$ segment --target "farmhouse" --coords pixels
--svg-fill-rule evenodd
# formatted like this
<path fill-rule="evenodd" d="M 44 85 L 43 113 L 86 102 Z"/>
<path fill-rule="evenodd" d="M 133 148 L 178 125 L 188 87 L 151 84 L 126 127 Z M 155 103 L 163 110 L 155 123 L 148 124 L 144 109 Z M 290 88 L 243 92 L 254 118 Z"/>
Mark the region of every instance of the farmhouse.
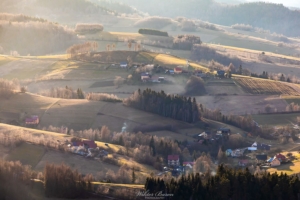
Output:
<path fill-rule="evenodd" d="M 177 74 L 179 74 L 183 72 L 182 68 L 178 67 L 175 67 L 174 69 L 174 73 Z"/>
<path fill-rule="evenodd" d="M 274 157 L 270 163 L 271 168 L 272 167 L 279 166 L 281 163 L 279 159 L 275 158 Z"/>
<path fill-rule="evenodd" d="M 33 115 L 29 117 L 26 117 L 25 122 L 26 125 L 35 125 L 39 124 L 39 117 L 37 115 Z"/>
<path fill-rule="evenodd" d="M 72 143 L 72 146 L 79 147 L 77 146 L 82 146 L 86 148 L 86 149 L 91 148 L 97 148 L 97 144 L 93 141 L 89 140 L 86 140 L 82 141 L 77 141 Z"/>
<path fill-rule="evenodd" d="M 128 65 L 126 61 L 124 62 L 120 62 L 120 67 L 122 68 L 126 68 Z"/>
<path fill-rule="evenodd" d="M 179 166 L 180 165 L 179 160 L 179 155 L 168 155 L 168 165 L 171 166 Z"/>
<path fill-rule="evenodd" d="M 281 162 L 285 162 L 286 161 L 286 157 L 283 155 L 279 153 L 280 154 L 276 154 L 274 158 L 276 158 Z"/>
<path fill-rule="evenodd" d="M 206 139 L 211 137 L 211 132 L 207 131 L 204 132 L 198 135 L 198 137 L 203 138 L 205 138 Z"/>

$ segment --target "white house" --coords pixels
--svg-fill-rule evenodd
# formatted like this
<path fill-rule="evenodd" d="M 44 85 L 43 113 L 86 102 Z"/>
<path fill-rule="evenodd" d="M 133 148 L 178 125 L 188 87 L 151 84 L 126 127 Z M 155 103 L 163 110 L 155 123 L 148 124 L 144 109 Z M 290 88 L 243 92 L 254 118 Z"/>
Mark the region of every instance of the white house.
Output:
<path fill-rule="evenodd" d="M 122 68 L 126 68 L 128 66 L 127 62 L 120 62 L 120 67 Z"/>

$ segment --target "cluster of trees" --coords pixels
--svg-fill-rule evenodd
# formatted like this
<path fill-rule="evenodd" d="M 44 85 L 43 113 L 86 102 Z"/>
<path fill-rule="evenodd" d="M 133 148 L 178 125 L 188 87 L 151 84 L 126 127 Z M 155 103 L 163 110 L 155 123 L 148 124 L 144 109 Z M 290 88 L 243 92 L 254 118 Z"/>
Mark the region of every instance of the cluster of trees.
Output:
<path fill-rule="evenodd" d="M 168 199 L 230 199 L 234 200 L 245 199 L 253 200 L 258 199 L 297 199 L 300 194 L 300 181 L 297 175 L 289 176 L 282 174 L 278 175 L 277 173 L 272 174 L 267 173 L 252 175 L 247 168 L 244 170 L 236 170 L 220 165 L 215 176 L 210 176 L 206 179 L 198 173 L 186 176 L 182 176 L 179 180 L 172 179 L 170 182 L 166 182 L 158 178 L 147 178 L 145 185 L 145 189 L 149 191 L 149 193 L 157 193 L 161 192 L 164 194 L 172 194 L 173 196 Z"/>
<path fill-rule="evenodd" d="M 209 119 L 226 123 L 240 128 L 244 130 L 252 131 L 255 127 L 255 125 L 251 116 L 249 115 L 244 116 L 230 115 L 223 115 L 219 109 L 211 110 L 207 108 L 204 108 L 201 103 L 200 105 L 201 113 L 203 117 Z"/>
<path fill-rule="evenodd" d="M 1 34 L 0 41 L 1 45 L 7 54 L 11 51 L 17 51 L 21 55 L 42 55 L 52 53 L 56 51 L 62 51 L 75 42 L 77 42 L 77 38 L 75 32 L 67 28 L 57 24 L 49 22 L 45 20 L 21 15 L 17 15 L 1 14 L 0 19 L 3 18 L 3 20 L 0 20 L 0 30 Z"/>
<path fill-rule="evenodd" d="M 202 95 L 206 93 L 204 80 L 202 78 L 192 75 L 188 80 L 185 86 L 185 94 L 188 95 Z"/>
<path fill-rule="evenodd" d="M 124 100 L 124 105 L 125 105 L 142 110 L 153 113 L 158 114 L 162 116 L 180 120 L 185 122 L 192 123 L 199 121 L 200 117 L 200 113 L 195 98 L 191 99 L 191 98 L 184 97 L 177 95 L 168 95 L 163 91 L 159 92 L 153 91 L 147 88 L 147 89 L 143 91 L 139 90 L 134 92 L 132 96 Z"/>
<path fill-rule="evenodd" d="M 33 184 L 30 179 L 37 178 L 37 173 L 33 171 L 27 166 L 23 166 L 19 161 L 15 162 L 11 162 L 2 160 L 0 162 L 0 182 L 1 180 L 0 189 L 0 199 L 9 199 L 20 200 L 25 198 L 28 199 L 33 199 L 35 198 L 31 191 L 30 190 L 27 185 Z"/>
<path fill-rule="evenodd" d="M 15 90 L 20 90 L 20 85 L 18 80 L 16 79 L 10 80 L 12 81 L 4 79 L 0 79 L 0 99 L 4 99 L 2 98 L 8 99 L 13 95 Z"/>
<path fill-rule="evenodd" d="M 231 26 L 231 28 L 239 30 L 250 31 L 254 31 L 255 30 L 251 25 L 243 24 L 235 24 Z"/>
<path fill-rule="evenodd" d="M 73 90 L 72 87 L 70 87 L 66 86 L 65 88 L 61 88 L 57 87 L 56 88 L 52 88 L 48 91 L 44 91 L 39 94 L 41 95 L 54 98 L 72 99 L 84 99 L 85 97 L 84 93 L 81 88 L 76 89 L 78 90 Z"/>
<path fill-rule="evenodd" d="M 174 49 L 191 50 L 193 46 L 193 45 L 198 44 L 198 45 L 202 43 L 202 42 L 199 36 L 191 35 L 179 35 L 175 37 L 174 36 L 173 43 L 173 47 Z"/>
<path fill-rule="evenodd" d="M 242 62 L 239 58 L 226 56 L 219 53 L 213 48 L 203 44 L 195 44 L 192 46 L 192 50 L 191 59 L 194 60 L 199 60 L 197 61 L 204 60 L 208 60 L 206 61 L 212 60 L 216 61 L 222 64 L 223 65 L 227 66 L 231 63 L 232 63 L 236 66 L 239 66 Z"/>
<path fill-rule="evenodd" d="M 100 93 L 89 93 L 86 95 L 86 99 L 88 100 L 99 101 L 116 102 L 122 102 L 122 99 L 121 99 L 115 95 L 114 94 Z"/>
<path fill-rule="evenodd" d="M 75 57 L 78 54 L 82 54 L 87 53 L 91 51 L 96 51 L 98 48 L 98 43 L 96 42 L 86 42 L 82 44 L 77 44 L 73 45 L 66 50 L 67 54 L 69 54 L 71 58 Z"/>
<path fill-rule="evenodd" d="M 77 23 L 75 27 L 75 32 L 81 34 L 92 34 L 102 32 L 103 30 L 104 29 L 102 24 L 89 24 Z"/>
<path fill-rule="evenodd" d="M 85 180 L 80 173 L 75 170 L 72 170 L 70 167 L 63 164 L 59 166 L 57 166 L 53 164 L 46 164 L 44 171 L 44 183 L 45 193 L 46 197 L 69 198 L 79 198 L 79 197 L 83 198 L 88 196 L 87 192 L 92 190 L 92 187 L 91 182 L 94 180 Z"/>
<path fill-rule="evenodd" d="M 275 74 L 270 74 L 266 71 L 262 71 L 264 72 L 262 74 L 252 73 L 249 75 L 252 77 L 256 77 L 265 79 L 269 79 L 274 80 L 286 82 L 292 82 L 297 83 L 299 81 L 296 77 L 292 77 L 284 75 L 283 73 Z"/>
<path fill-rule="evenodd" d="M 267 79 L 269 78 L 268 72 L 267 71 L 263 71 L 263 73 L 261 74 L 251 73 L 250 77 L 251 75 L 251 77 L 255 77 Z"/>
<path fill-rule="evenodd" d="M 290 104 L 286 106 L 286 110 L 287 112 L 300 111 L 300 106 L 297 104 L 293 102 L 291 103 Z"/>
<path fill-rule="evenodd" d="M 142 34 L 153 35 L 160 36 L 164 36 L 168 37 L 168 33 L 164 31 L 162 31 L 151 29 L 147 29 L 143 28 L 145 29 L 140 29 L 139 28 L 138 33 Z"/>

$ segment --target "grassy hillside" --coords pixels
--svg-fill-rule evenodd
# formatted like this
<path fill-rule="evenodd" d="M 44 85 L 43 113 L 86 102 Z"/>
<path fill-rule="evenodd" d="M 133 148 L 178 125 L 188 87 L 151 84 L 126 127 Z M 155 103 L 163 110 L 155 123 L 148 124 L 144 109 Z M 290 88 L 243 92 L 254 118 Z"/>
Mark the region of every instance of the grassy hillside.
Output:
<path fill-rule="evenodd" d="M 62 26 L 48 21 L 46 20 L 22 15 L 0 14 L 0 33 L 1 31 L 0 43 L 3 48 L 4 53 L 8 54 L 12 51 L 17 51 L 16 55 L 20 54 L 21 55 L 42 55 L 57 52 L 65 51 L 66 48 L 72 44 L 78 42 L 77 37 L 73 31 Z"/>

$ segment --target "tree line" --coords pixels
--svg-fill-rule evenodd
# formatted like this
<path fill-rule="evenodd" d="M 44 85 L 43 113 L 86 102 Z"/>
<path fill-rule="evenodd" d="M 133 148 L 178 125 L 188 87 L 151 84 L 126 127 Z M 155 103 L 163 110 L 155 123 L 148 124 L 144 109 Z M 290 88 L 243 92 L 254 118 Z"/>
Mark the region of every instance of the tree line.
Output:
<path fill-rule="evenodd" d="M 138 109 L 153 113 L 166 117 L 190 123 L 196 122 L 200 120 L 200 113 L 198 109 L 197 103 L 195 98 L 179 96 L 180 95 L 167 95 L 164 91 L 158 92 L 152 90 L 148 88 L 142 92 L 140 89 L 128 98 L 124 100 L 124 105 L 132 107 Z"/>
<path fill-rule="evenodd" d="M 66 50 L 68 51 L 66 51 L 68 55 L 72 58 L 76 56 L 78 54 L 88 53 L 88 52 L 97 50 L 98 48 L 98 43 L 96 42 L 86 42 L 82 44 L 77 44 L 73 45 Z"/>
<path fill-rule="evenodd" d="M 167 182 L 159 178 L 148 178 L 145 184 L 145 188 L 150 193 L 155 193 L 172 194 L 168 199 L 187 199 L 200 200 L 204 199 L 227 200 L 229 199 L 234 200 L 246 199 L 244 200 L 260 200 L 258 199 L 266 200 L 270 199 L 274 200 L 285 199 L 298 199 L 300 195 L 300 182 L 299 177 L 295 175 L 291 176 L 287 176 L 286 174 L 278 174 L 262 173 L 253 175 L 247 168 L 244 170 L 238 170 L 232 169 L 223 165 L 220 165 L 215 176 L 210 176 L 206 178 L 198 173 L 194 174 L 190 174 L 186 176 L 182 176 L 179 180 L 172 179 L 171 181 Z"/>

